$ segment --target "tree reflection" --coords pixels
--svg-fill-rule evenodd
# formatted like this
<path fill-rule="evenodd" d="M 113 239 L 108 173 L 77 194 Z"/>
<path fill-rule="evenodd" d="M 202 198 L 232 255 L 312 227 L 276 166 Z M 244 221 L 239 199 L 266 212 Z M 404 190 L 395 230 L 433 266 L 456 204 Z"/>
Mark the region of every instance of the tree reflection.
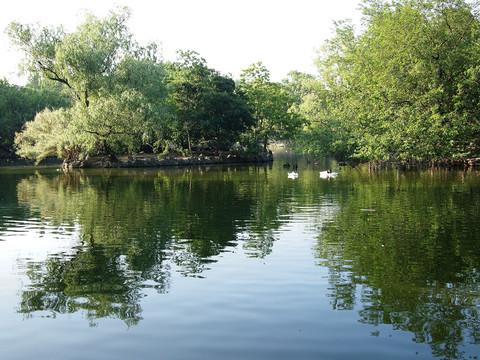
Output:
<path fill-rule="evenodd" d="M 38 218 L 47 219 L 50 227 L 68 226 L 77 228 L 79 241 L 73 252 L 50 255 L 44 262 L 24 262 L 31 285 L 22 292 L 19 311 L 26 314 L 45 313 L 50 316 L 60 313 L 70 313 L 81 311 L 94 323 L 94 319 L 106 317 L 122 318 L 128 325 L 135 325 L 141 318 L 140 300 L 146 286 L 164 294 L 171 287 L 171 267 L 187 276 L 198 276 L 216 260 L 216 256 L 238 243 L 238 233 L 246 230 L 256 239 L 269 239 L 251 246 L 245 241 L 247 247 L 255 248 L 252 253 L 265 256 L 273 245 L 273 240 L 263 234 L 258 222 L 266 221 L 270 226 L 269 231 L 275 227 L 277 195 L 271 189 L 249 186 L 255 182 L 247 172 L 241 175 L 228 168 L 210 172 L 203 168 L 198 171 L 123 171 L 95 170 L 88 173 L 74 172 L 53 176 L 43 176 L 39 173 L 18 182 L 17 189 L 18 202 Z M 261 167 L 251 170 L 261 172 Z"/>
<path fill-rule="evenodd" d="M 29 265 L 28 275 L 33 284 L 26 290 L 22 292 L 22 298 L 19 311 L 26 314 L 30 314 L 35 311 L 42 311 L 54 316 L 57 313 L 73 313 L 81 310 L 93 325 L 96 318 L 113 317 L 123 319 L 129 326 L 137 324 L 141 317 L 141 310 L 139 301 L 142 296 L 143 278 L 140 273 L 125 271 L 121 256 L 116 257 L 108 256 L 104 246 L 94 246 L 80 249 L 77 254 L 66 258 L 60 254 L 49 257 L 44 263 L 34 263 Z M 154 285 L 160 292 L 164 292 L 168 282 L 168 277 L 162 272 L 161 283 Z"/>
<path fill-rule="evenodd" d="M 315 252 L 319 264 L 329 270 L 331 306 L 336 310 L 358 311 L 360 322 L 374 326 L 385 324 L 414 334 L 413 341 L 430 344 L 434 357 L 462 358 L 462 345 L 469 343 L 480 344 L 480 255 L 478 248 L 480 229 L 480 185 L 474 173 L 446 172 L 425 172 L 405 173 L 394 171 L 368 173 L 367 169 L 348 170 L 334 182 L 309 180 L 285 183 L 286 177 L 271 176 L 271 172 L 261 167 L 248 167 L 237 172 L 234 167 L 217 167 L 214 171 L 204 167 L 179 171 L 103 171 L 77 172 L 53 176 L 35 175 L 18 182 L 16 191 L 19 202 L 29 214 L 47 220 L 50 226 L 77 228 L 78 243 L 72 252 L 52 254 L 45 261 L 25 263 L 31 284 L 22 292 L 19 310 L 27 315 L 83 312 L 92 322 L 101 317 L 120 318 L 131 326 L 141 320 L 141 301 L 147 287 L 166 294 L 172 286 L 173 271 L 177 271 L 186 276 L 200 277 L 220 259 L 219 255 L 241 245 L 248 256 L 261 258 L 269 255 L 283 225 L 306 210 L 304 220 L 319 234 Z M 313 203 L 315 212 L 307 213 Z"/>
<path fill-rule="evenodd" d="M 317 248 L 317 255 L 330 272 L 332 306 L 339 310 L 351 310 L 361 303 L 360 322 L 373 325 L 391 324 L 393 328 L 415 333 L 413 341 L 430 344 L 434 356 L 448 358 L 462 358 L 461 344 L 472 342 L 479 345 L 480 323 L 479 311 L 480 297 L 480 255 L 478 248 L 480 229 L 480 187 L 474 182 L 463 182 L 464 173 L 430 172 L 404 174 L 397 172 L 362 174 L 353 182 L 347 193 L 339 194 L 339 204 L 341 208 L 333 220 L 322 226 Z M 376 212 L 364 212 L 363 208 L 374 208 Z M 380 176 L 385 177 L 380 181 L 374 181 Z"/>

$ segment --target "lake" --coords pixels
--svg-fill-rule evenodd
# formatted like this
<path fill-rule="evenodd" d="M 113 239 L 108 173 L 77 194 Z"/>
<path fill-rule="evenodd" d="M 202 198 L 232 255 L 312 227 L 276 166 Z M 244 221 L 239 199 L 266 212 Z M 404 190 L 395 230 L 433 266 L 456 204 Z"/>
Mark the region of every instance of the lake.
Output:
<path fill-rule="evenodd" d="M 368 167 L 342 168 L 326 161 L 316 166 L 304 158 L 285 155 L 266 165 L 221 165 L 186 168 L 141 169 L 96 169 L 63 173 L 54 168 L 0 167 L 0 345 L 3 359 L 359 359 L 478 359 L 480 344 L 480 172 L 455 170 L 400 171 L 396 170 L 369 171 Z M 298 162 L 298 179 L 289 179 L 282 165 L 285 161 Z M 339 173 L 336 178 L 321 179 L 319 171 L 331 167 Z"/>

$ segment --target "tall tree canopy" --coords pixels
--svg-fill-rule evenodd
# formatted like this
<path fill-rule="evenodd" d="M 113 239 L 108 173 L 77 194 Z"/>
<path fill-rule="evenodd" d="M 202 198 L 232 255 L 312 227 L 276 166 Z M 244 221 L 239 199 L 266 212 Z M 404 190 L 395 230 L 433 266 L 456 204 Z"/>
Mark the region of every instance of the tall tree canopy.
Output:
<path fill-rule="evenodd" d="M 98 153 L 106 153 L 111 155 L 119 151 L 131 151 L 137 149 L 144 143 L 155 142 L 161 127 L 166 110 L 166 90 L 164 65 L 158 60 L 156 44 L 151 44 L 143 48 L 134 42 L 126 24 L 130 16 L 130 9 L 122 8 L 112 12 L 104 19 L 99 19 L 91 14 L 87 14 L 83 23 L 73 33 L 66 33 L 61 26 L 56 29 L 11 23 L 8 32 L 12 41 L 25 52 L 25 69 L 45 79 L 63 84 L 70 92 L 75 103 L 71 110 L 57 114 L 43 113 L 42 118 L 63 119 L 64 133 L 57 140 L 57 154 L 72 159 Z M 45 127 L 39 126 L 30 126 L 30 136 L 19 137 L 17 144 L 19 148 L 25 147 L 30 149 L 29 154 L 34 157 L 36 148 L 41 161 L 40 154 L 49 153 L 41 148 L 43 142 L 35 140 L 41 138 L 43 134 L 35 134 Z"/>
<path fill-rule="evenodd" d="M 302 116 L 290 110 L 295 103 L 295 98 L 279 84 L 270 81 L 268 70 L 260 63 L 245 71 L 238 86 L 232 79 L 207 66 L 206 61 L 193 51 L 180 51 L 178 61 L 165 63 L 159 59 L 157 45 L 141 46 L 135 42 L 126 24 L 130 16 L 129 8 L 119 8 L 102 20 L 89 13 L 74 32 L 68 33 L 61 27 L 51 28 L 11 23 L 8 32 L 12 40 L 25 54 L 24 68 L 44 81 L 51 81 L 62 85 L 70 94 L 74 104 L 68 110 L 40 111 L 34 122 L 26 124 L 24 131 L 17 135 L 15 142 L 19 154 L 40 160 L 47 155 L 58 155 L 68 160 L 75 160 L 98 154 L 107 154 L 113 157 L 119 153 L 131 153 L 148 146 L 156 150 L 166 151 L 171 147 L 191 155 L 193 148 L 226 150 L 239 140 L 257 146 L 260 142 L 265 149 L 269 140 L 293 136 L 301 124 Z"/>
<path fill-rule="evenodd" d="M 198 53 L 191 51 L 180 51 L 178 61 L 169 65 L 169 102 L 173 111 L 176 140 L 186 144 L 190 153 L 192 152 L 192 143 L 220 149 L 229 148 L 251 124 L 251 117 L 245 100 L 237 90 L 233 80 L 208 67 L 205 60 Z"/>
<path fill-rule="evenodd" d="M 314 76 L 297 72 L 291 72 L 288 78 L 284 80 L 283 84 L 286 89 L 292 93 L 296 100 L 293 110 L 301 115 L 305 120 L 305 124 L 302 130 L 297 133 L 295 139 L 296 147 L 309 154 L 320 157 L 333 157 L 339 159 L 345 159 L 350 156 L 354 147 L 354 140 L 350 131 L 346 128 L 345 123 L 338 118 L 335 113 L 335 95 L 326 88 L 325 84 L 317 80 Z"/>
<path fill-rule="evenodd" d="M 295 103 L 295 98 L 281 84 L 270 81 L 270 74 L 267 68 L 260 61 L 242 72 L 240 80 L 240 88 L 245 94 L 254 119 L 253 132 L 253 140 L 262 144 L 265 150 L 269 141 L 293 137 L 302 124 L 303 119 L 298 113 L 290 110 Z"/>
<path fill-rule="evenodd" d="M 133 44 L 131 35 L 128 30 L 126 23 L 130 16 L 130 11 L 127 7 L 116 11 L 111 11 L 109 16 L 104 19 L 98 19 L 91 13 L 86 14 L 85 21 L 72 33 L 66 33 L 63 27 L 54 28 L 20 24 L 13 21 L 7 29 L 12 42 L 20 48 L 26 54 L 24 65 L 26 70 L 36 73 L 45 78 L 62 83 L 68 87 L 76 98 L 88 107 L 91 97 L 96 95 L 106 84 L 125 54 L 130 52 Z"/>
<path fill-rule="evenodd" d="M 480 149 L 479 77 L 480 61 L 480 26 L 477 3 L 460 0 L 401 0 L 397 1 L 365 0 L 363 4 L 363 31 L 357 35 L 351 22 L 336 22 L 335 36 L 327 41 L 317 61 L 320 76 L 318 80 L 319 100 L 324 101 L 322 105 L 324 116 L 315 126 L 325 128 L 325 116 L 339 123 L 350 135 L 344 139 L 351 155 L 367 160 L 426 160 L 442 158 L 454 158 L 478 154 Z M 338 137 L 332 136 L 333 141 L 337 141 Z"/>

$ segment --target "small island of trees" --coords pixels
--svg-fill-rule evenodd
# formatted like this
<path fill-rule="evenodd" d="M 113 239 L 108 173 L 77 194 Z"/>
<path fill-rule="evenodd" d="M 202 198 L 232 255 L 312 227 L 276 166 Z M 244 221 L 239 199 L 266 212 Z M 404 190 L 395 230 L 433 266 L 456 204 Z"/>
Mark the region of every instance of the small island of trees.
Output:
<path fill-rule="evenodd" d="M 49 156 L 57 156 L 68 161 L 83 159 L 96 155 L 129 154 L 144 151 L 164 154 L 173 151 L 189 156 L 197 149 L 228 151 L 235 143 L 247 153 L 265 152 L 270 141 L 287 140 L 299 151 L 318 157 L 333 157 L 339 160 L 427 162 L 449 159 L 470 159 L 480 157 L 480 26 L 477 2 L 460 0 L 364 0 L 361 5 L 363 16 L 360 30 L 348 21 L 336 21 L 333 37 L 325 42 L 316 59 L 318 74 L 314 75 L 292 71 L 283 82 L 271 82 L 268 69 L 261 62 L 253 64 L 235 80 L 207 66 L 207 61 L 194 51 L 179 51 L 176 62 L 163 61 L 155 43 L 142 46 L 135 41 L 126 24 L 131 14 L 128 8 L 115 9 L 103 20 L 89 13 L 73 33 L 66 33 L 62 27 L 53 28 L 11 23 L 7 31 L 12 41 L 25 55 L 24 69 L 30 76 L 28 84 L 22 87 L 0 81 L 0 146 L 4 151 L 14 149 L 18 155 L 39 161 Z"/>

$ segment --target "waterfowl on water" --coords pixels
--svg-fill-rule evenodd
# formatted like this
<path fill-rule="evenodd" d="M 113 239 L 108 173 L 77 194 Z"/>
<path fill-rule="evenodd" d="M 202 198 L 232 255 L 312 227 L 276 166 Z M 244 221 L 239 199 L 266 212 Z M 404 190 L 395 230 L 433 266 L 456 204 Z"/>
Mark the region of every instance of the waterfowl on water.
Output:
<path fill-rule="evenodd" d="M 320 173 L 320 177 L 323 178 L 327 178 L 334 177 L 338 176 L 338 173 L 334 172 L 333 172 L 329 169 L 325 171 L 321 171 Z"/>
<path fill-rule="evenodd" d="M 296 163 L 295 162 L 292 166 L 293 170 L 297 170 L 298 168 L 298 164 Z M 288 163 L 283 164 L 284 169 L 285 168 L 289 168 L 291 167 L 290 163 L 286 162 Z"/>

